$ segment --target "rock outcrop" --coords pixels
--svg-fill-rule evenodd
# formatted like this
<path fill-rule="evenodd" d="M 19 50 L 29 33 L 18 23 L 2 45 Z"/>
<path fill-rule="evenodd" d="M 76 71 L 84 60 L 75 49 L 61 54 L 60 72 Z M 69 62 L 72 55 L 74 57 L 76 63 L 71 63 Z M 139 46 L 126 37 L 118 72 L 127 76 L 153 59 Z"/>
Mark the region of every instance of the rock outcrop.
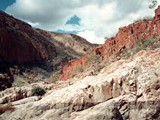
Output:
<path fill-rule="evenodd" d="M 0 104 L 3 104 L 16 101 L 18 100 L 32 96 L 31 87 L 18 87 L 16 88 L 10 88 L 5 90 L 1 92 L 0 93 Z"/>
<path fill-rule="evenodd" d="M 102 60 L 106 60 L 114 53 L 124 48 L 128 48 L 132 45 L 139 39 L 158 38 L 160 37 L 160 5 L 155 11 L 155 17 L 151 20 L 145 20 L 139 21 L 129 25 L 126 27 L 119 28 L 119 30 L 115 37 L 110 38 L 106 40 L 105 44 L 99 47 L 95 48 L 92 52 L 92 53 L 100 56 Z M 72 77 L 72 73 L 75 71 L 77 66 L 86 67 L 87 55 L 85 55 L 80 58 L 76 60 L 72 61 L 65 65 L 63 69 L 60 74 L 61 77 L 59 78 L 62 80 L 67 80 L 67 79 Z"/>
<path fill-rule="evenodd" d="M 142 119 L 140 120 L 151 119 L 159 119 L 160 114 L 159 110 L 160 98 L 160 61 L 160 49 L 155 49 L 157 50 L 142 51 L 135 55 L 134 57 L 127 60 L 121 60 L 114 63 L 103 69 L 98 75 L 85 77 L 84 79 L 64 88 L 55 90 L 51 94 L 47 95 L 40 100 L 36 102 L 28 103 L 22 105 L 14 106 L 16 110 L 11 113 L 7 112 L 1 115 L 0 117 L 3 120 L 9 119 L 7 120 L 13 119 L 13 115 L 15 120 L 21 119 L 26 120 L 46 119 L 67 120 L 104 120 L 102 119 L 111 120 L 120 120 L 124 119 L 129 120 Z"/>
<path fill-rule="evenodd" d="M 49 42 L 49 40 L 37 32 L 29 25 L 6 14 L 7 13 L 0 12 L 0 57 L 1 61 L 3 61 L 9 64 L 21 64 L 19 65 L 26 64 L 34 64 L 38 62 L 42 62 L 46 61 L 51 58 L 56 56 L 56 49 L 54 45 Z"/>

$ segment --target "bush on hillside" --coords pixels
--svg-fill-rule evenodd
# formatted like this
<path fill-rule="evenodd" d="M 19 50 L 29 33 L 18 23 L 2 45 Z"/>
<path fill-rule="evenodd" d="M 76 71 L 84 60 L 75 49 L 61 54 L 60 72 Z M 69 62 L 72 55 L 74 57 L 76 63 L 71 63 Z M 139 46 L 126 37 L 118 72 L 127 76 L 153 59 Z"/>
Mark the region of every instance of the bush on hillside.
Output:
<path fill-rule="evenodd" d="M 39 87 L 36 87 L 32 89 L 32 95 L 43 96 L 46 92 L 43 88 Z"/>
<path fill-rule="evenodd" d="M 76 69 L 77 71 L 82 73 L 84 71 L 83 67 L 79 66 L 77 66 Z"/>
<path fill-rule="evenodd" d="M 91 54 L 93 53 L 89 54 L 86 60 L 86 64 L 99 63 L 100 61 L 100 56 L 95 54 Z"/>
<path fill-rule="evenodd" d="M 152 17 L 150 16 L 146 16 L 142 18 L 136 18 L 138 19 L 134 20 L 134 22 L 147 21 L 151 21 L 152 19 Z"/>

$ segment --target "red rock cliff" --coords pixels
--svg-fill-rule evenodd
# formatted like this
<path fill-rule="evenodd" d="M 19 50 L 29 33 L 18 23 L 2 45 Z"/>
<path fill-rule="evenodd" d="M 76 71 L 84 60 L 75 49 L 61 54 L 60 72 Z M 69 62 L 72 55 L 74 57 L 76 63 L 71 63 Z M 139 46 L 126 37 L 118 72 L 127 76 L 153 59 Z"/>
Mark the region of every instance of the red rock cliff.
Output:
<path fill-rule="evenodd" d="M 115 37 L 107 39 L 105 43 L 105 44 L 100 47 L 95 48 L 92 52 L 101 56 L 102 60 L 104 60 L 108 58 L 109 56 L 113 54 L 113 52 L 117 51 L 124 47 L 128 48 L 132 44 L 138 39 L 142 38 L 146 39 L 149 38 L 153 38 L 160 37 L 160 5 L 155 11 L 155 17 L 150 21 L 145 20 L 137 22 L 134 23 L 129 25 L 126 27 L 119 28 L 119 30 Z M 83 55 L 80 59 L 77 59 L 68 63 L 69 64 L 65 65 L 60 74 L 60 79 L 62 80 L 66 80 L 71 77 L 73 72 L 75 71 L 77 66 L 79 66 L 84 67 L 86 63 L 87 55 Z"/>
<path fill-rule="evenodd" d="M 47 60 L 52 57 L 56 56 L 56 50 L 53 44 L 51 44 L 48 39 L 37 32 L 29 25 L 8 15 L 5 13 L 0 11 L 0 61 L 3 61 L 10 64 L 28 64 L 46 61 Z"/>

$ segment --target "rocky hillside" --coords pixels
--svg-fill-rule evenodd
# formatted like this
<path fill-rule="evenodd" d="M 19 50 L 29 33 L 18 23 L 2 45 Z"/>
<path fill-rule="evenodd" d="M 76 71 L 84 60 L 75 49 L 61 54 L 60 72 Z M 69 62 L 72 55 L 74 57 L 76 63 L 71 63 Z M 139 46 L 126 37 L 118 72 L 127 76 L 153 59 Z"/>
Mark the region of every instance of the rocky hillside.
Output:
<path fill-rule="evenodd" d="M 129 25 L 125 27 L 119 28 L 119 30 L 115 37 L 110 38 L 106 40 L 105 44 L 101 46 L 96 48 L 89 54 L 85 55 L 78 59 L 70 62 L 66 65 L 64 67 L 60 74 L 60 79 L 63 80 L 67 80 L 67 79 L 72 77 L 74 72 L 75 71 L 77 70 L 77 66 L 82 69 L 84 70 L 88 68 L 87 62 L 90 57 L 91 56 L 95 58 L 95 59 L 99 58 L 101 62 L 104 61 L 108 61 L 112 55 L 122 51 L 124 49 L 129 49 L 137 40 L 141 39 L 145 40 L 151 38 L 159 38 L 160 36 L 160 7 L 158 7 L 155 11 L 155 15 L 153 19 L 151 20 L 147 20 L 145 19 L 141 21 L 138 21 Z M 117 56 L 117 59 L 121 59 L 120 56 Z"/>
<path fill-rule="evenodd" d="M 12 103 L 14 110 L 10 110 L 0 115 L 0 120 L 9 120 L 13 119 L 13 115 L 15 120 L 21 119 L 26 120 L 35 120 L 39 119 L 50 120 L 56 119 L 54 120 L 124 120 L 122 119 L 129 120 L 144 120 L 148 119 L 153 120 L 160 120 L 160 114 L 159 108 L 160 98 L 160 49 L 155 49 L 157 50 L 142 51 L 127 60 L 120 60 L 104 68 L 98 75 L 94 76 L 88 76 L 81 80 L 74 80 L 74 83 L 62 88 L 48 92 L 41 100 L 35 99 L 34 101 L 32 97 L 23 100 L 17 101 Z"/>
<path fill-rule="evenodd" d="M 49 32 L 43 30 L 37 29 L 37 31 L 41 34 L 42 34 L 48 38 L 50 38 L 52 43 L 53 42 L 56 46 L 56 48 L 57 48 L 61 49 L 59 50 L 65 52 L 71 56 L 76 56 L 74 57 L 78 58 L 82 55 L 87 53 L 97 46 L 99 45 L 95 44 L 92 44 L 87 41 L 83 38 L 76 35 L 68 34 L 61 33 Z"/>
<path fill-rule="evenodd" d="M 1 61 L 3 61 L 8 64 L 21 64 L 19 65 L 25 64 L 29 64 L 46 61 L 57 56 L 57 52 L 55 47 L 54 44 L 53 44 L 42 35 L 37 33 L 31 26 L 25 23 L 6 14 L 7 13 L 0 12 L 0 45 L 1 43 L 0 51 L 0 55 Z"/>
<path fill-rule="evenodd" d="M 12 82 L 15 80 L 13 79 L 19 80 L 16 84 L 19 82 L 25 83 L 25 81 L 30 82 L 39 80 L 44 79 L 50 76 L 50 74 L 62 68 L 66 63 L 72 59 L 73 59 L 77 58 L 91 50 L 96 46 L 89 43 L 84 39 L 78 36 L 77 36 L 66 34 L 51 33 L 46 31 L 34 29 L 30 25 L 11 16 L 1 11 L 0 12 L 0 72 L 2 77 L 0 77 L 1 81 L 0 82 L 4 84 L 3 85 L 1 84 L 0 90 L 7 88 L 5 87 L 10 87 Z M 2 81 L 4 81 L 9 81 L 6 83 Z"/>

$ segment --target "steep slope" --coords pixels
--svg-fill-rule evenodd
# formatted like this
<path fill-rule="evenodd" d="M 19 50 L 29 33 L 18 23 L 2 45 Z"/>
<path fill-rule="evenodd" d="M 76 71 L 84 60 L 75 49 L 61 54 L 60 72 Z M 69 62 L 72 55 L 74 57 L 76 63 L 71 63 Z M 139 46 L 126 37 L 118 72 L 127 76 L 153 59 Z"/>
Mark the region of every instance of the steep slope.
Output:
<path fill-rule="evenodd" d="M 48 31 L 38 30 L 33 28 L 28 24 L 13 17 L 1 11 L 0 12 L 0 74 L 1 72 L 3 77 L 7 75 L 3 75 L 6 73 L 9 78 L 10 79 L 6 78 L 3 80 L 1 77 L 1 81 L 9 81 L 7 86 L 4 82 L 2 82 L 4 87 L 0 86 L 0 90 L 5 89 L 6 87 L 10 87 L 14 79 L 19 80 L 16 84 L 21 82 L 24 83 L 26 82 L 24 80 L 31 82 L 45 79 L 49 77 L 51 73 L 55 72 L 57 70 L 61 69 L 66 63 L 72 59 L 80 57 L 81 55 L 86 53 L 94 47 L 96 46 L 91 44 L 90 44 L 84 39 L 80 37 L 76 37 L 72 35 L 53 33 L 47 32 Z M 73 43 L 67 43 L 71 41 Z"/>
<path fill-rule="evenodd" d="M 83 38 L 76 35 L 68 34 L 61 33 L 49 32 L 43 30 L 37 29 L 38 33 L 39 32 L 48 38 L 50 38 L 52 43 L 53 42 L 56 46 L 56 48 L 59 48 L 59 50 L 65 52 L 71 56 L 76 57 L 74 58 L 78 58 L 82 55 L 87 53 L 97 46 L 99 45 L 95 44 L 92 44 L 87 41 Z"/>
<path fill-rule="evenodd" d="M 94 76 L 89 76 L 80 81 L 79 80 L 72 85 L 70 85 L 67 87 L 58 89 L 53 91 L 45 96 L 41 100 L 34 102 L 29 102 L 25 104 L 19 104 L 23 101 L 12 103 L 16 109 L 12 112 L 7 112 L 1 115 L 0 116 L 1 120 L 8 120 L 13 118 L 16 120 L 20 119 L 27 120 L 47 119 L 50 120 L 54 119 L 59 120 L 116 120 L 120 120 L 124 119 L 129 120 L 135 120 L 135 118 L 139 120 L 144 120 L 149 119 L 156 120 L 160 119 L 159 105 L 160 101 L 160 49 L 155 49 L 157 50 L 142 51 L 137 54 L 133 57 L 127 60 L 121 60 L 114 63 L 103 69 L 98 75 Z"/>
<path fill-rule="evenodd" d="M 75 70 L 76 72 L 76 67 L 79 66 L 84 69 L 86 69 L 87 63 L 88 62 L 86 62 L 89 57 L 89 55 L 92 54 L 96 56 L 97 55 L 99 56 L 101 61 L 107 61 L 110 57 L 112 55 L 115 53 L 120 51 L 125 48 L 129 48 L 139 39 L 158 38 L 160 37 L 160 5 L 155 11 L 155 17 L 150 21 L 144 20 L 136 22 L 125 27 L 120 28 L 118 32 L 115 37 L 110 38 L 106 40 L 105 44 L 101 46 L 94 49 L 91 53 L 87 55 L 85 55 L 78 59 L 70 62 L 66 65 L 64 67 L 60 74 L 60 79 L 63 80 L 67 80 L 67 79 L 72 77 L 72 74 Z"/>
<path fill-rule="evenodd" d="M 6 14 L 4 12 L 0 12 L 0 45 L 1 43 L 0 51 L 0 55 L 1 61 L 3 61 L 9 64 L 21 64 L 19 65 L 25 64 L 29 64 L 46 61 L 53 57 L 57 56 L 56 49 L 54 45 L 42 35 L 37 33 L 31 26 Z"/>
<path fill-rule="evenodd" d="M 0 14 L 0 71 L 2 78 L 1 76 L 1 81 L 0 90 L 2 90 L 8 87 L 11 87 L 14 79 L 12 72 L 10 70 L 10 66 L 17 65 L 21 66 L 24 65 L 28 65 L 28 66 L 32 65 L 36 65 L 44 62 L 57 56 L 57 54 L 55 46 L 45 37 L 39 34 L 29 25 L 23 22 L 12 17 L 1 11 Z"/>

